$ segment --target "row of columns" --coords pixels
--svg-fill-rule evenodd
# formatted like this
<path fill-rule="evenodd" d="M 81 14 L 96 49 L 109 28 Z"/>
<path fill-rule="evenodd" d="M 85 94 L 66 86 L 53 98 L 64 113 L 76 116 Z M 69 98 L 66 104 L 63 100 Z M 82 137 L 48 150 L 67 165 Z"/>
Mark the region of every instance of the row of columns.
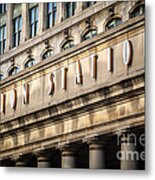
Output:
<path fill-rule="evenodd" d="M 21 44 L 25 42 L 25 41 L 29 39 L 29 24 L 28 20 L 29 14 L 28 7 L 28 3 L 23 3 L 22 6 L 22 13 L 21 11 L 22 19 L 22 33 Z M 12 46 L 12 28 L 13 10 L 13 4 L 8 4 L 7 13 L 7 19 L 6 23 L 7 29 L 7 36 L 6 51 L 10 50 Z M 40 34 L 44 31 L 46 27 L 46 23 L 45 18 L 46 12 L 45 3 L 39 3 L 38 5 L 39 10 L 38 27 L 38 34 Z M 60 2 L 58 2 L 57 5 L 57 11 L 56 20 L 56 24 L 60 23 L 63 20 L 64 16 L 64 3 Z M 82 10 L 82 2 L 77 2 L 77 6 L 76 9 L 75 14 L 81 12 Z"/>
<path fill-rule="evenodd" d="M 92 169 L 106 169 L 106 156 L 108 152 L 106 150 L 107 145 L 104 141 L 99 139 L 95 137 L 88 140 L 87 141 L 87 142 L 89 146 L 89 168 Z M 68 144 L 58 147 L 61 152 L 61 168 L 77 168 L 77 155 L 78 149 Z M 45 151 L 42 151 L 34 153 L 37 158 L 37 167 L 40 168 L 47 168 L 52 167 L 52 163 L 51 158 L 52 157 L 51 153 Z M 121 152 L 127 153 L 130 152 L 134 152 L 136 149 L 136 147 L 131 137 L 131 140 L 126 134 L 122 134 L 120 143 Z M 120 164 L 120 169 L 127 170 L 133 170 L 137 169 L 137 161 L 134 159 L 121 159 Z M 15 159 L 14 157 L 15 165 L 17 167 L 27 167 L 28 165 L 28 159 L 21 156 Z"/>

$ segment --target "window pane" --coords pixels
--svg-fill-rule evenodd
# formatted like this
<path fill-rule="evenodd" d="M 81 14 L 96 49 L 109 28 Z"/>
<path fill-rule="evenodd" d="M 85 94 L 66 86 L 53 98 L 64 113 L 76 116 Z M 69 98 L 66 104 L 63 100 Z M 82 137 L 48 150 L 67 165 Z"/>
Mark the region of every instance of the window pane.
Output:
<path fill-rule="evenodd" d="M 109 29 L 111 29 L 121 24 L 122 22 L 123 21 L 119 18 L 114 18 L 116 19 L 113 19 L 109 22 L 108 23 L 106 26 L 107 31 Z"/>
<path fill-rule="evenodd" d="M 22 19 L 20 15 L 19 20 L 19 30 L 23 29 L 22 28 Z"/>
<path fill-rule="evenodd" d="M 35 10 L 35 21 L 38 20 L 38 7 L 36 7 Z"/>
<path fill-rule="evenodd" d="M 28 68 L 34 65 L 35 64 L 35 60 L 34 59 L 30 59 L 25 65 L 25 68 Z"/>
<path fill-rule="evenodd" d="M 33 23 L 34 21 L 34 8 L 32 8 L 30 12 L 30 23 Z"/>

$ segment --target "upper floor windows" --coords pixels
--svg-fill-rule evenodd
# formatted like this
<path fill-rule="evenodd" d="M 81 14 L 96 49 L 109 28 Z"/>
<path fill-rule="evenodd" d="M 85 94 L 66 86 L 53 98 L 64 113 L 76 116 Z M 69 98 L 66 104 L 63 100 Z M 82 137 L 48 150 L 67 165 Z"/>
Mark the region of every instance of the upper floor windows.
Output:
<path fill-rule="evenodd" d="M 2 14 L 6 12 L 7 10 L 7 5 L 5 4 L 0 4 L 0 14 Z"/>
<path fill-rule="evenodd" d="M 131 18 L 133 18 L 144 14 L 145 10 L 145 8 L 144 4 L 142 4 L 134 8 L 130 15 Z"/>
<path fill-rule="evenodd" d="M 42 55 L 43 60 L 50 58 L 52 55 L 53 57 L 54 52 L 53 54 L 53 50 L 47 50 L 43 55 L 43 57 Z"/>
<path fill-rule="evenodd" d="M 47 3 L 47 28 L 49 28 L 55 25 L 56 19 L 57 5 L 58 4 L 54 2 L 52 3 Z"/>
<path fill-rule="evenodd" d="M 30 34 L 30 38 L 31 38 L 37 35 L 38 31 L 38 6 L 35 6 L 30 9 L 29 10 L 29 20 Z"/>
<path fill-rule="evenodd" d="M 84 41 L 92 38 L 97 35 L 97 31 L 94 29 L 87 31 L 82 37 L 82 41 Z"/>
<path fill-rule="evenodd" d="M 0 73 L 0 81 L 3 80 L 4 77 L 2 73 Z"/>
<path fill-rule="evenodd" d="M 108 30 L 113 28 L 121 24 L 122 23 L 122 19 L 118 17 L 116 18 L 114 18 L 109 21 L 106 25 L 105 29 Z"/>
<path fill-rule="evenodd" d="M 64 2 L 64 9 L 65 15 L 65 19 L 70 17 L 74 15 L 75 13 L 76 6 L 76 2 Z"/>
<path fill-rule="evenodd" d="M 12 67 L 9 71 L 8 75 L 11 76 L 17 74 L 19 72 L 19 68 L 16 66 L 12 66 Z"/>
<path fill-rule="evenodd" d="M 86 1 L 88 2 L 83 2 L 83 9 L 85 9 L 91 6 L 97 2 L 93 1 Z"/>
<path fill-rule="evenodd" d="M 35 65 L 35 60 L 32 58 L 30 59 L 25 63 L 25 68 L 24 66 L 25 69 L 30 67 L 34 65 Z"/>
<path fill-rule="evenodd" d="M 6 46 L 6 25 L 4 25 L 0 27 L 0 55 L 4 53 Z"/>
<path fill-rule="evenodd" d="M 13 44 L 13 47 L 15 47 L 19 45 L 20 43 L 21 38 L 22 24 L 22 19 L 21 15 L 19 16 L 14 19 L 13 20 L 13 42 L 12 40 Z"/>
<path fill-rule="evenodd" d="M 66 50 L 74 46 L 74 41 L 73 40 L 69 40 L 63 44 L 62 47 L 62 51 Z"/>

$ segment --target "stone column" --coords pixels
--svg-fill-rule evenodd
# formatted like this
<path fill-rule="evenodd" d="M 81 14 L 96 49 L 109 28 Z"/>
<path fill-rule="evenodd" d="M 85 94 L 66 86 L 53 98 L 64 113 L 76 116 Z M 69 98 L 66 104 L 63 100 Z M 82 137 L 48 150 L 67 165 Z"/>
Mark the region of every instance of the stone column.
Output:
<path fill-rule="evenodd" d="M 7 39 L 6 42 L 7 40 L 6 45 L 6 51 L 10 50 L 12 47 L 12 13 L 13 11 L 12 10 L 13 4 L 8 4 L 7 15 L 7 25 L 6 23 L 7 31 L 6 29 L 7 33 Z"/>
<path fill-rule="evenodd" d="M 29 16 L 28 7 L 28 3 L 22 3 L 22 36 L 21 43 L 23 43 L 27 40 L 29 39 Z"/>
<path fill-rule="evenodd" d="M 95 139 L 97 140 L 93 139 L 95 140 L 91 140 L 88 142 L 89 146 L 89 168 L 92 169 L 104 169 L 106 168 L 105 157 L 105 145 L 103 141 L 99 140 Z"/>
<path fill-rule="evenodd" d="M 27 159 L 22 158 L 24 157 L 18 156 L 20 157 L 16 157 L 14 160 L 15 162 L 15 166 L 18 167 L 27 167 Z"/>
<path fill-rule="evenodd" d="M 64 168 L 69 168 L 67 169 L 71 168 L 75 168 L 77 167 L 76 156 L 76 150 L 71 147 L 67 145 L 68 146 L 63 147 L 61 151 L 61 159 L 62 157 L 61 162 L 61 167 Z"/>
<path fill-rule="evenodd" d="M 51 167 L 51 160 L 50 155 L 46 152 L 40 152 L 36 154 L 37 158 L 37 167 L 40 168 L 47 168 Z"/>
<path fill-rule="evenodd" d="M 123 132 L 121 136 L 121 160 L 120 165 L 122 170 L 136 170 L 137 168 L 137 164 L 138 162 L 136 158 L 137 158 L 139 154 L 138 153 L 136 150 L 136 143 L 135 134 L 130 134 L 132 133 L 125 131 L 127 132 Z"/>

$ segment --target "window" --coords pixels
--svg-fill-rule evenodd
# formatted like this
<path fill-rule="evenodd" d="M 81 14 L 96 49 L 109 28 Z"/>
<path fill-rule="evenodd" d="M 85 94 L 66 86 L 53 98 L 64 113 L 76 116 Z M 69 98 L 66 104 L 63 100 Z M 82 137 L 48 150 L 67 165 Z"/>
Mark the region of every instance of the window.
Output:
<path fill-rule="evenodd" d="M 52 50 L 48 50 L 43 54 L 43 58 L 42 56 L 43 60 L 47 59 L 53 55 L 53 51 Z"/>
<path fill-rule="evenodd" d="M 35 37 L 38 31 L 38 6 L 34 6 L 36 7 L 32 7 L 29 11 L 29 15 L 30 27 L 30 38 L 34 37 L 34 35 Z"/>
<path fill-rule="evenodd" d="M 107 23 L 106 27 L 106 31 L 107 30 L 111 29 L 121 24 L 122 22 L 121 18 L 115 18 L 111 20 Z"/>
<path fill-rule="evenodd" d="M 88 2 L 83 2 L 83 8 L 85 9 L 91 6 L 97 2 L 93 1 L 86 1 Z"/>
<path fill-rule="evenodd" d="M 17 66 L 13 66 L 10 70 L 9 72 L 9 76 L 12 76 L 18 73 L 19 72 L 19 68 Z"/>
<path fill-rule="evenodd" d="M 65 2 L 64 4 L 65 10 L 64 8 L 65 12 L 65 19 L 70 17 L 74 15 L 75 13 L 76 6 L 76 2 Z"/>
<path fill-rule="evenodd" d="M 16 17 L 13 21 L 13 47 L 15 47 L 19 45 L 20 43 L 21 37 L 22 23 L 22 18 L 23 17 L 20 16 Z"/>
<path fill-rule="evenodd" d="M 62 51 L 66 50 L 74 46 L 74 44 L 73 40 L 68 40 L 62 47 Z"/>
<path fill-rule="evenodd" d="M 4 77 L 2 73 L 0 73 L 0 81 L 3 80 Z"/>
<path fill-rule="evenodd" d="M 6 8 L 6 4 L 0 4 L 0 14 L 1 14 L 5 13 L 7 9 Z"/>
<path fill-rule="evenodd" d="M 5 25 L 1 27 L 0 28 L 0 55 L 4 53 L 6 46 L 6 25 Z"/>
<path fill-rule="evenodd" d="M 55 25 L 56 19 L 57 4 L 58 3 L 52 2 L 54 3 L 47 3 L 47 28 L 49 28 Z"/>
<path fill-rule="evenodd" d="M 131 18 L 133 18 L 144 14 L 145 8 L 145 6 L 143 5 L 141 5 L 137 7 L 132 11 L 131 16 Z"/>
<path fill-rule="evenodd" d="M 95 30 L 91 30 L 87 32 L 83 35 L 82 40 L 83 41 L 90 39 L 97 35 L 97 31 Z"/>
<path fill-rule="evenodd" d="M 33 59 L 29 59 L 25 64 L 25 69 L 30 67 L 34 65 L 35 64 L 35 60 Z"/>

